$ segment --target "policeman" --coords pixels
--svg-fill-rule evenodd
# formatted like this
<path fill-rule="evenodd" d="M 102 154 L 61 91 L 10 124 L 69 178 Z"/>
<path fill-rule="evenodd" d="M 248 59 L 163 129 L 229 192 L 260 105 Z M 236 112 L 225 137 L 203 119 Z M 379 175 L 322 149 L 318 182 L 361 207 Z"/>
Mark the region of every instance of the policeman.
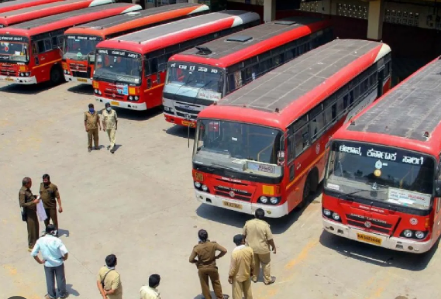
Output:
<path fill-rule="evenodd" d="M 22 186 L 19 192 L 19 204 L 22 209 L 23 216 L 23 220 L 27 222 L 28 240 L 28 251 L 31 252 L 35 244 L 39 237 L 39 222 L 37 216 L 36 210 L 36 206 L 39 201 L 32 193 L 30 189 L 32 185 L 32 181 L 29 177 L 25 177 L 22 181 Z"/>
<path fill-rule="evenodd" d="M 85 129 L 88 134 L 88 151 L 91 152 L 92 148 L 92 137 L 94 141 L 95 150 L 99 150 L 99 140 L 98 131 L 101 130 L 101 126 L 99 116 L 97 112 L 95 111 L 94 106 L 93 104 L 88 104 L 89 109 L 88 111 L 84 113 L 84 121 Z"/>
<path fill-rule="evenodd" d="M 58 203 L 58 212 L 61 213 L 63 212 L 60 195 L 58 189 L 58 188 L 55 184 L 51 183 L 49 174 L 44 174 L 42 177 L 43 181 L 40 185 L 40 195 L 45 210 L 46 212 L 47 218 L 44 222 L 46 227 L 46 229 L 51 219 L 56 229 L 56 234 L 58 237 L 58 231 L 57 208 L 57 201 Z"/>
<path fill-rule="evenodd" d="M 227 254 L 227 250 L 216 242 L 212 242 L 208 240 L 208 234 L 206 230 L 201 229 L 198 233 L 199 240 L 199 244 L 194 247 L 189 259 L 189 263 L 195 263 L 197 267 L 201 285 L 202 293 L 205 299 L 211 299 L 211 296 L 209 288 L 208 279 L 210 278 L 217 299 L 226 299 L 230 296 L 222 294 L 222 289 L 219 277 L 218 269 L 216 265 L 216 260 Z M 221 251 L 217 256 L 216 251 Z"/>

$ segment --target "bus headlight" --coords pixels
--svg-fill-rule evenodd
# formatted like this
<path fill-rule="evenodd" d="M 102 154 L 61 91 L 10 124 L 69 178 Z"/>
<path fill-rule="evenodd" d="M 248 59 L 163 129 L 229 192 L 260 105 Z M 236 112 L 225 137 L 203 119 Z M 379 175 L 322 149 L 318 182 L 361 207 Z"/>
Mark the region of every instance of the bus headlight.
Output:
<path fill-rule="evenodd" d="M 139 100 L 139 97 L 138 96 L 134 96 L 134 100 L 137 101 Z"/>
<path fill-rule="evenodd" d="M 270 200 L 271 204 L 275 205 L 278 204 L 279 200 L 277 197 L 271 197 Z"/>
<path fill-rule="evenodd" d="M 130 96 L 127 98 L 131 101 L 134 99 L 132 98 L 134 97 Z"/>
<path fill-rule="evenodd" d="M 200 188 L 201 187 L 201 183 L 199 182 L 194 182 L 194 184 L 196 188 Z"/>
<path fill-rule="evenodd" d="M 208 191 L 208 187 L 206 185 L 202 185 L 202 187 L 201 187 L 204 192 L 207 192 Z"/>
<path fill-rule="evenodd" d="M 97 95 L 98 93 L 98 89 L 94 89 L 94 91 Z"/>
<path fill-rule="evenodd" d="M 425 237 L 425 233 L 421 231 L 416 231 L 415 233 L 415 237 L 418 239 L 423 239 Z"/>
<path fill-rule="evenodd" d="M 411 230 L 405 230 L 404 229 L 403 234 L 406 238 L 410 238 L 414 235 L 413 234 Z"/>
<path fill-rule="evenodd" d="M 330 217 L 332 213 L 331 212 L 330 210 L 326 209 L 324 209 L 323 212 L 324 215 L 328 217 Z"/>
<path fill-rule="evenodd" d="M 268 198 L 265 196 L 261 196 L 260 198 L 260 202 L 264 204 L 268 203 Z"/>
<path fill-rule="evenodd" d="M 336 221 L 340 221 L 340 215 L 338 213 L 334 212 L 333 214 L 332 212 L 332 218 Z"/>
<path fill-rule="evenodd" d="M 32 74 L 29 72 L 24 73 L 27 75 L 25 76 L 29 76 L 28 77 Z"/>

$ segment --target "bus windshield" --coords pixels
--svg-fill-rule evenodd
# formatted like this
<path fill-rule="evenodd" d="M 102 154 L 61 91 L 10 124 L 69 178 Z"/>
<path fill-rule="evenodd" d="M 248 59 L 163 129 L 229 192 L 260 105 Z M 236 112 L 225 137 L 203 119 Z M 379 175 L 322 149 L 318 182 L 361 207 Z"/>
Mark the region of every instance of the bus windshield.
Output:
<path fill-rule="evenodd" d="M 4 61 L 15 62 L 28 62 L 28 50 L 27 43 L 19 42 L 11 42 L 7 41 L 7 42 L 2 41 L 1 43 L 0 41 L 0 60 Z"/>
<path fill-rule="evenodd" d="M 218 68 L 206 65 L 182 62 L 173 62 L 168 64 L 166 84 L 169 85 L 168 89 L 173 93 L 170 89 L 173 84 L 176 88 L 175 93 L 184 93 L 188 96 L 212 100 L 217 100 L 221 99 L 224 86 L 224 80 L 223 71 Z"/>
<path fill-rule="evenodd" d="M 88 36 L 68 36 L 64 39 L 63 50 L 63 54 L 64 52 L 63 59 L 82 60 L 87 60 L 89 55 L 94 58 L 94 52 L 97 44 L 102 40 L 100 37 Z"/>
<path fill-rule="evenodd" d="M 433 192 L 433 188 L 435 165 L 435 160 L 428 155 L 395 148 L 363 143 L 340 141 L 334 141 L 329 155 L 326 188 L 345 194 L 351 194 L 374 201 L 424 210 L 429 209 Z"/>
<path fill-rule="evenodd" d="M 96 68 L 94 78 L 101 80 L 115 82 L 123 82 L 137 84 L 141 84 L 141 73 L 142 67 L 141 59 L 139 54 L 131 53 L 123 51 L 107 51 L 113 54 L 109 54 L 101 53 L 104 51 L 99 49 L 99 53 L 96 54 Z"/>

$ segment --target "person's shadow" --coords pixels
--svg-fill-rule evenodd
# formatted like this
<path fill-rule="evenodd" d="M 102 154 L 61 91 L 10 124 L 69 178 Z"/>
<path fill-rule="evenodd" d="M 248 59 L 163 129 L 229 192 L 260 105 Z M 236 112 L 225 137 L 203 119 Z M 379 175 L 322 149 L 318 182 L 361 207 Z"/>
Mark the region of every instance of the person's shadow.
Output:
<path fill-rule="evenodd" d="M 69 294 L 70 295 L 77 297 L 80 295 L 76 290 L 72 288 L 72 284 L 67 284 L 66 287 L 67 291 Z"/>
<path fill-rule="evenodd" d="M 64 235 L 64 236 L 69 237 L 70 234 L 69 231 L 70 230 L 58 229 L 58 237 L 60 237 Z"/>

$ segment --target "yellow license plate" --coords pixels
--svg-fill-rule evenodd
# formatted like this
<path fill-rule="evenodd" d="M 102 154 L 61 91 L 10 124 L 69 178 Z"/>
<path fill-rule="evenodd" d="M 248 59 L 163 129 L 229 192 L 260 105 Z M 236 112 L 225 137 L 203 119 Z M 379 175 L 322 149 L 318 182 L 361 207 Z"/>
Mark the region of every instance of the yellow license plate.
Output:
<path fill-rule="evenodd" d="M 225 201 L 223 201 L 223 204 L 224 206 L 238 209 L 242 209 L 242 205 L 240 204 L 232 203 Z"/>
<path fill-rule="evenodd" d="M 195 173 L 195 179 L 199 181 L 203 181 L 204 177 L 202 173 L 196 172 Z"/>
<path fill-rule="evenodd" d="M 112 101 L 109 103 L 113 106 L 119 106 L 119 102 L 113 101 Z"/>
<path fill-rule="evenodd" d="M 192 122 L 186 121 L 182 121 L 182 125 L 185 126 L 194 127 L 195 126 Z"/>
<path fill-rule="evenodd" d="M 357 233 L 357 239 L 360 241 L 377 245 L 381 245 L 382 243 L 382 239 L 378 238 L 374 236 L 369 235 L 360 233 Z"/>
<path fill-rule="evenodd" d="M 77 78 L 77 81 L 82 82 L 86 82 L 87 84 L 87 79 L 79 78 Z"/>
<path fill-rule="evenodd" d="M 8 77 L 4 79 L 7 81 L 11 81 L 12 82 L 15 80 L 13 79 Z"/>

